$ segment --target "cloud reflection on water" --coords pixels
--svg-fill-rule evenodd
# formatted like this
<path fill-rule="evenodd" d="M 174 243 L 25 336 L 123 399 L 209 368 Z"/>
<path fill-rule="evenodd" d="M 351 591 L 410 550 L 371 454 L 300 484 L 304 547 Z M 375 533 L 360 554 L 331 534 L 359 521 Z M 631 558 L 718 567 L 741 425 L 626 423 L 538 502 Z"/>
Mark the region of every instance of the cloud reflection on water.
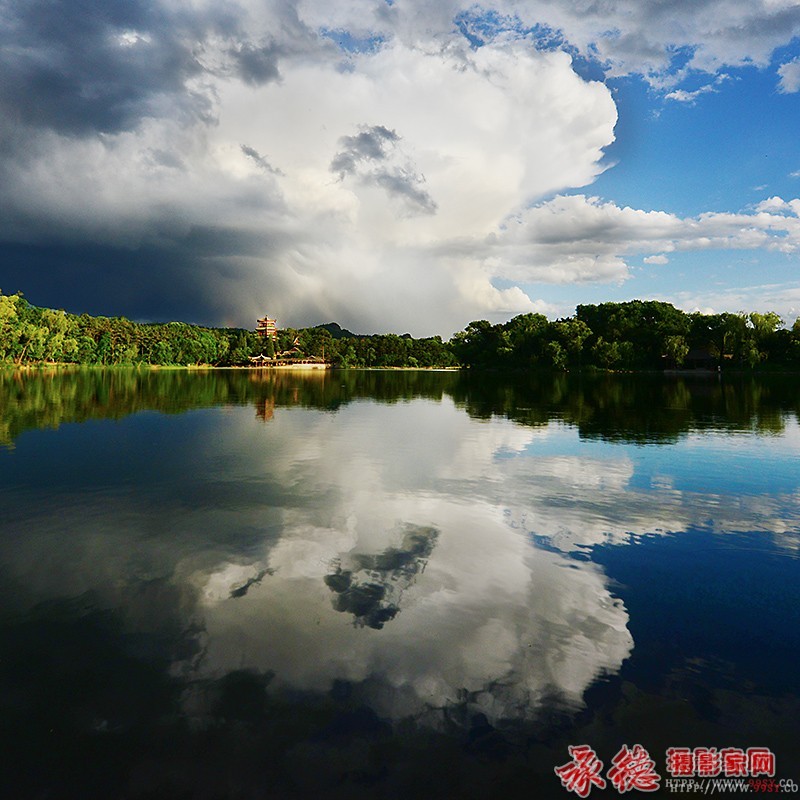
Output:
<path fill-rule="evenodd" d="M 325 692 L 337 681 L 351 681 L 378 712 L 397 719 L 409 715 L 436 725 L 459 710 L 480 711 L 491 720 L 529 718 L 555 703 L 577 708 L 586 689 L 601 675 L 616 672 L 633 650 L 627 612 L 599 565 L 573 555 L 601 542 L 628 543 L 640 535 L 693 529 L 767 531 L 794 547 L 800 527 L 797 492 L 732 494 L 713 465 L 713 448 L 730 443 L 728 434 L 704 433 L 704 449 L 694 440 L 669 445 L 676 463 L 658 463 L 642 481 L 645 448 L 580 441 L 577 429 L 556 421 L 530 428 L 502 418 L 472 419 L 446 398 L 386 404 L 361 400 L 340 406 L 336 414 L 278 405 L 266 426 L 246 407 L 209 410 L 170 419 L 134 416 L 117 425 L 75 429 L 70 454 L 89 446 L 88 467 L 75 459 L 76 483 L 58 475 L 44 494 L 22 482 L 3 491 L 11 511 L 0 527 L 29 532 L 2 543 L 2 568 L 8 581 L 25 587 L 20 597 L 74 596 L 91 590 L 101 603 L 124 606 L 132 625 L 180 637 L 193 630 L 201 650 L 176 648 L 175 669 L 198 669 L 201 678 L 245 667 L 276 673 L 276 685 Z M 705 488 L 692 491 L 676 466 L 687 449 L 708 468 Z M 127 471 L 112 453 L 122 444 L 129 459 L 153 466 L 151 475 Z M 739 451 L 756 454 L 763 443 L 756 436 L 739 440 Z M 790 420 L 780 442 L 796 440 L 797 422 Z M 374 588 L 341 601 L 352 584 Z M 428 531 L 422 544 L 408 540 L 421 531 Z"/>
<path fill-rule="evenodd" d="M 242 666 L 274 671 L 278 680 L 303 689 L 326 690 L 335 679 L 365 684 L 370 701 L 391 717 L 415 716 L 433 721 L 445 707 L 465 704 L 492 719 L 533 717 L 547 700 L 578 707 L 586 687 L 602 673 L 617 671 L 632 647 L 624 605 L 611 595 L 602 572 L 589 562 L 534 548 L 529 538 L 509 524 L 507 505 L 474 492 L 473 481 L 503 482 L 496 453 L 523 449 L 536 434 L 503 421 L 475 424 L 445 403 L 435 406 L 414 403 L 390 408 L 360 405 L 341 409 L 336 417 L 300 415 L 286 410 L 277 426 L 258 432 L 272 443 L 262 461 L 264 469 L 293 484 L 306 475 L 305 491 L 325 495 L 325 505 L 286 509 L 282 536 L 252 573 L 267 566 L 274 572 L 240 598 L 231 599 L 223 578 L 230 566 L 193 578 L 202 583 L 208 641 L 205 669 L 212 673 Z M 355 572 L 360 567 L 361 581 L 392 604 L 392 613 L 376 625 L 356 625 L 331 596 L 337 576 Z M 426 532 L 415 557 L 404 560 L 411 533 Z M 242 420 L 241 442 L 255 442 L 250 422 Z M 379 569 L 379 563 L 391 556 L 401 564 L 399 569 Z M 285 447 L 282 441 L 297 441 L 297 448 Z"/>

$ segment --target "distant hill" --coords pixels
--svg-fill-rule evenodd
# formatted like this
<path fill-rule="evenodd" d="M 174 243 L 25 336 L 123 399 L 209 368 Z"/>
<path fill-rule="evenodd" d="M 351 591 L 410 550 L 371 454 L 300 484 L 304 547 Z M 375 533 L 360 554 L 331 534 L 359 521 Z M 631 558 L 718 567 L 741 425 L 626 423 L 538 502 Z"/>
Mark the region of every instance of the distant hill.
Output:
<path fill-rule="evenodd" d="M 330 322 L 325 324 L 314 326 L 317 329 L 323 329 L 328 331 L 334 339 L 350 338 L 363 339 L 379 334 L 357 334 L 343 328 L 338 323 Z M 400 335 L 400 338 L 409 339 L 414 338 L 408 333 Z"/>
<path fill-rule="evenodd" d="M 334 322 L 330 322 L 325 324 L 315 326 L 316 329 L 323 329 L 328 331 L 334 339 L 351 338 L 367 338 L 367 335 L 354 333 L 346 329 L 344 329 L 338 324 Z"/>

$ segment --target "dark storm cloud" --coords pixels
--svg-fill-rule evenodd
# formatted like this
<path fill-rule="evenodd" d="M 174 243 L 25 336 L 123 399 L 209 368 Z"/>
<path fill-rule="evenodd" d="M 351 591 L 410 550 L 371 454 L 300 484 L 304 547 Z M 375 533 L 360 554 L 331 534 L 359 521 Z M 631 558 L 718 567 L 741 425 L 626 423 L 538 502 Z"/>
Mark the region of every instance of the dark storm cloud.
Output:
<path fill-rule="evenodd" d="M 3 22 L 0 28 L 0 112 L 9 119 L 71 135 L 89 135 L 96 132 L 114 133 L 135 128 L 143 117 L 160 114 L 161 106 L 194 114 L 207 115 L 211 106 L 205 97 L 186 90 L 186 81 L 202 70 L 193 53 L 193 21 L 167 12 L 155 3 L 130 0 L 7 0 L 0 3 Z"/>
<path fill-rule="evenodd" d="M 0 243 L 1 288 L 5 294 L 22 289 L 28 301 L 37 306 L 61 308 L 74 313 L 87 313 L 113 316 L 120 315 L 135 319 L 156 320 L 184 319 L 198 323 L 210 317 L 211 308 L 202 285 L 192 278 L 192 261 L 184 255 L 157 248 L 131 249 L 82 243 L 45 245 Z"/>
<path fill-rule="evenodd" d="M 220 8 L 200 11 L 170 7 L 152 0 L 0 0 L 0 115 L 34 128 L 44 128 L 75 137 L 134 130 L 145 117 L 181 116 L 211 121 L 213 96 L 189 86 L 188 81 L 205 73 L 237 76 L 253 86 L 279 79 L 279 59 L 328 51 L 331 47 L 300 21 L 291 2 L 280 4 L 275 10 L 276 38 L 269 38 L 267 44 L 250 42 L 245 16 Z M 215 49 L 211 39 L 224 41 L 222 61 L 207 55 Z"/>
<path fill-rule="evenodd" d="M 253 78 L 267 69 L 251 43 L 245 13 L 212 7 L 201 10 L 154 0 L 0 0 L 0 288 L 7 292 L 22 291 L 33 304 L 96 314 L 121 314 L 137 319 L 183 319 L 203 324 L 228 320 L 236 293 L 251 295 L 249 259 L 271 256 L 280 245 L 244 222 L 248 215 L 282 208 L 281 199 L 268 188 L 225 182 L 224 200 L 214 191 L 199 191 L 195 131 L 204 131 L 212 121 L 213 79 L 235 77 L 244 70 Z M 294 10 L 278 10 L 275 27 L 283 42 L 272 54 L 311 52 L 314 38 L 297 22 Z M 251 147 L 243 151 L 266 172 L 282 174 Z M 164 120 L 162 127 L 141 128 L 148 118 Z M 117 135 L 135 131 L 142 137 L 135 140 Z M 180 186 L 192 192 L 183 205 Z"/>
<path fill-rule="evenodd" d="M 187 233 L 173 240 L 172 245 L 177 251 L 190 258 L 208 256 L 258 256 L 272 251 L 278 242 L 278 236 L 251 230 L 227 226 L 199 225 L 192 226 Z"/>
<path fill-rule="evenodd" d="M 37 306 L 61 308 L 71 312 L 114 316 L 121 315 L 134 319 L 164 321 L 176 319 L 199 324 L 217 324 L 223 320 L 250 328 L 252 321 L 247 318 L 228 320 L 231 296 L 240 298 L 253 290 L 246 287 L 249 274 L 237 264 L 237 258 L 267 255 L 281 245 L 271 236 L 224 227 L 195 226 L 182 235 L 165 233 L 158 242 L 126 247 L 79 241 L 56 241 L 46 244 L 25 244 L 0 241 L 0 288 L 5 294 L 22 290 L 28 301 Z M 283 276 L 263 274 L 261 281 L 287 291 Z"/>

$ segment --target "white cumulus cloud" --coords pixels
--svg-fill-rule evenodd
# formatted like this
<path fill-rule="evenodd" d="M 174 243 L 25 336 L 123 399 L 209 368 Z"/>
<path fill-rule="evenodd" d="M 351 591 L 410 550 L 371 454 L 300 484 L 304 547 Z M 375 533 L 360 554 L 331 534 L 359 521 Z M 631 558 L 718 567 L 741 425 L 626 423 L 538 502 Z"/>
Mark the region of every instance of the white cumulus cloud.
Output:
<path fill-rule="evenodd" d="M 691 219 L 660 211 L 647 211 L 625 207 L 583 195 L 559 195 L 551 200 L 535 205 L 509 219 L 501 230 L 481 240 L 457 241 L 451 244 L 452 249 L 466 259 L 472 257 L 495 276 L 527 283 L 537 282 L 558 283 L 623 281 L 630 276 L 628 257 L 661 251 L 659 255 L 644 257 L 646 264 L 668 264 L 666 253 L 682 251 L 762 249 L 794 254 L 800 247 L 800 201 L 770 198 L 748 213 L 705 213 Z"/>
<path fill-rule="evenodd" d="M 800 88 L 800 59 L 795 59 L 780 66 L 778 70 L 779 78 L 779 90 L 784 93 L 796 93 Z"/>

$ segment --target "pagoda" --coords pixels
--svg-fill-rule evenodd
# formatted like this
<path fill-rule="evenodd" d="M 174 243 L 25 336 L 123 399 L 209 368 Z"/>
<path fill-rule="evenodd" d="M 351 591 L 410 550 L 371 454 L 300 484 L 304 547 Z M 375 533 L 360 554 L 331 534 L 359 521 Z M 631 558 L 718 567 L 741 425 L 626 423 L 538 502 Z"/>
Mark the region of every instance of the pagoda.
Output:
<path fill-rule="evenodd" d="M 272 339 L 273 341 L 277 340 L 278 333 L 277 320 L 266 316 L 257 321 L 256 333 L 264 339 Z"/>

